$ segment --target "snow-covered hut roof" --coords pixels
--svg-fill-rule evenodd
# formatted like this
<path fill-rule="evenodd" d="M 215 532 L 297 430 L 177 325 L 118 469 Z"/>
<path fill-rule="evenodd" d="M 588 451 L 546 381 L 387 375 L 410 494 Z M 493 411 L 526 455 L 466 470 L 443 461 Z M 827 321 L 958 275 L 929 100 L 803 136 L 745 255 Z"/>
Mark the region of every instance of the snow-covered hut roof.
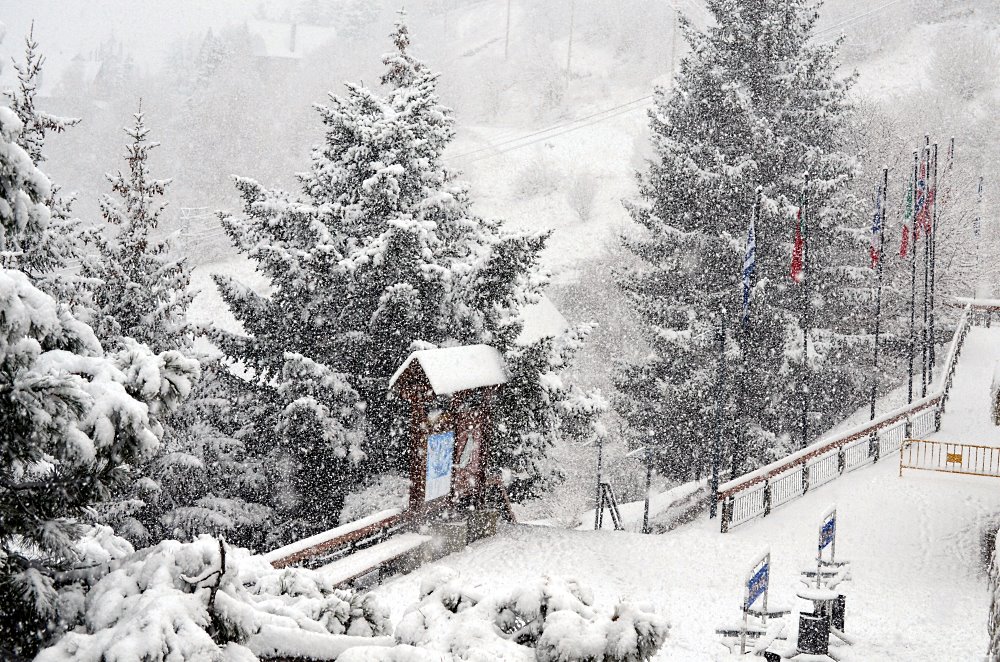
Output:
<path fill-rule="evenodd" d="M 508 381 L 509 376 L 504 358 L 496 348 L 481 344 L 475 345 L 423 350 L 412 353 L 390 378 L 389 387 L 393 387 L 399 379 L 414 363 L 418 364 L 435 395 L 448 395 L 466 390 L 503 384 Z"/>

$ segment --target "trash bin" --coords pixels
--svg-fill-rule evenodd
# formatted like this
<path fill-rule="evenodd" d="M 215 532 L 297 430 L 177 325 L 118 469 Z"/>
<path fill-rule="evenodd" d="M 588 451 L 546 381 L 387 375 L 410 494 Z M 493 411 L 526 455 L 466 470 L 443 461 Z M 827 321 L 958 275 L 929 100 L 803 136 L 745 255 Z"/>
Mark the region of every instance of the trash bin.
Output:
<path fill-rule="evenodd" d="M 845 622 L 846 600 L 846 595 L 840 594 L 833 602 L 832 606 L 831 623 L 833 628 L 841 632 L 845 632 Z"/>
<path fill-rule="evenodd" d="M 800 653 L 819 655 L 827 655 L 829 646 L 829 634 L 830 622 L 826 615 L 811 613 L 800 613 L 797 649 Z"/>

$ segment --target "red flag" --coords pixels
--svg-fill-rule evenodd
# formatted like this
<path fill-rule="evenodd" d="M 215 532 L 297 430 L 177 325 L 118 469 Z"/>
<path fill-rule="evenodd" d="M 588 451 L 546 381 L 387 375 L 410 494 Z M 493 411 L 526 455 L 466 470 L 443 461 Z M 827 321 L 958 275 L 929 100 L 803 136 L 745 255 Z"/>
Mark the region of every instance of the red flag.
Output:
<path fill-rule="evenodd" d="M 802 210 L 800 206 L 796 218 L 795 236 L 793 248 L 790 274 L 794 282 L 801 283 L 804 277 L 804 240 L 802 234 L 802 227 L 801 220 Z"/>
<path fill-rule="evenodd" d="M 900 249 L 900 257 L 904 258 L 908 255 L 909 237 L 910 233 L 908 225 L 903 225 L 902 233 L 902 237 Z"/>

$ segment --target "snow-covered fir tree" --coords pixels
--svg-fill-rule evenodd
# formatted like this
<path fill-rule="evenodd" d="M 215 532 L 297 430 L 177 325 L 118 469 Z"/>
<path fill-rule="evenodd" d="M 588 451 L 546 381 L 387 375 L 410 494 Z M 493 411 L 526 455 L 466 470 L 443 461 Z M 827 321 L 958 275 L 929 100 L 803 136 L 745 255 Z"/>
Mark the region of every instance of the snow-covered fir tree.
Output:
<path fill-rule="evenodd" d="M 0 269 L 0 449 L 0 609 L 0 657 L 6 660 L 29 659 L 36 647 L 61 626 L 57 590 L 80 557 L 74 544 L 81 533 L 81 519 L 92 504 L 108 497 L 127 475 L 126 466 L 143 461 L 156 450 L 162 430 L 159 420 L 185 398 L 198 374 L 198 363 L 172 351 L 154 355 L 144 346 L 130 341 L 114 354 L 106 354 L 90 328 L 74 318 L 67 308 L 33 286 L 21 271 Z"/>
<path fill-rule="evenodd" d="M 76 279 L 66 272 L 72 261 L 78 258 L 85 233 L 77 219 L 71 218 L 72 198 L 60 194 L 60 189 L 49 180 L 48 188 L 44 196 L 44 206 L 48 213 L 41 216 L 28 215 L 16 224 L 4 224 L 0 259 L 3 265 L 24 271 L 38 287 L 62 300 L 71 300 L 77 288 Z M 15 135 L 14 142 L 24 150 L 32 163 L 37 166 L 45 161 L 44 145 L 47 134 L 60 133 L 78 123 L 80 119 L 59 117 L 38 108 L 36 104 L 37 92 L 45 61 L 34 38 L 32 29 L 26 37 L 23 61 L 13 63 L 18 78 L 16 86 L 5 91 L 9 106 L 20 123 L 19 129 L 14 123 L 8 123 L 6 140 Z"/>
<path fill-rule="evenodd" d="M 819 5 L 813 0 L 708 0 L 714 24 L 703 33 L 685 21 L 682 30 L 691 48 L 670 90 L 657 89 L 649 119 L 655 155 L 639 178 L 639 199 L 626 205 L 641 231 L 623 242 L 642 262 L 620 275 L 620 282 L 644 320 L 652 351 L 646 360 L 624 367 L 617 377 L 620 390 L 617 406 L 637 441 L 656 445 L 660 467 L 676 478 L 704 474 L 716 432 L 715 409 L 720 309 L 728 326 L 725 431 L 731 472 L 738 473 L 802 443 L 803 371 L 807 370 L 811 435 L 816 435 L 864 401 L 865 375 L 857 352 L 870 347 L 863 322 L 872 277 L 865 265 L 864 235 L 848 228 L 864 225 L 849 187 L 858 163 L 844 148 L 850 127 L 848 91 L 854 78 L 836 75 L 836 45 L 811 42 Z M 761 188 L 761 213 L 756 225 L 756 271 L 748 328 L 741 328 L 741 270 L 757 187 Z M 804 282 L 797 284 L 789 277 L 796 215 L 804 205 L 807 248 Z M 802 315 L 809 310 L 810 339 L 807 368 L 803 364 Z M 810 180 L 803 199 L 806 171 Z"/>
<path fill-rule="evenodd" d="M 166 349 L 188 349 L 193 338 L 193 330 L 186 320 L 186 310 L 194 294 L 190 290 L 190 269 L 183 259 L 173 255 L 168 242 L 154 240 L 150 234 L 158 225 L 165 206 L 162 197 L 170 180 L 158 180 L 151 176 L 148 159 L 150 151 L 159 145 L 149 141 L 149 129 L 145 126 L 143 113 L 137 112 L 132 127 L 124 129 L 131 141 L 126 147 L 127 171 L 106 175 L 114 193 L 101 199 L 102 217 L 116 230 L 113 236 L 103 234 L 95 239 L 97 254 L 83 261 L 82 274 L 95 283 L 90 292 L 94 313 L 93 325 L 102 341 L 113 343 L 122 337 L 130 337 L 158 351 Z"/>
<path fill-rule="evenodd" d="M 414 349 L 486 342 L 505 354 L 514 375 L 500 402 L 493 465 L 507 470 L 513 497 L 522 499 L 545 487 L 559 472 L 544 461 L 548 447 L 569 427 L 586 429 L 599 411 L 558 377 L 586 329 L 519 345 L 524 307 L 538 298 L 548 276 L 537 265 L 546 236 L 508 234 L 497 221 L 480 218 L 471 212 L 468 190 L 442 162 L 442 153 L 453 137 L 453 117 L 436 94 L 437 76 L 410 54 L 408 29 L 400 22 L 392 36 L 396 50 L 385 57 L 381 91 L 349 83 L 345 96 L 331 96 L 330 105 L 317 107 L 326 128 L 325 141 L 313 150 L 311 170 L 300 176 L 300 193 L 270 190 L 247 178 L 236 182 L 244 201 L 244 214 L 222 219 L 238 250 L 248 255 L 271 280 L 271 293 L 265 297 L 229 278 L 215 277 L 224 299 L 249 335 L 216 332 L 214 337 L 226 356 L 253 371 L 246 407 L 254 410 L 247 433 L 260 453 L 280 456 L 275 500 L 290 532 L 335 524 L 345 493 L 367 476 L 407 467 L 406 407 L 387 393 L 388 378 Z M 319 498 L 323 507 L 308 511 Z"/>
<path fill-rule="evenodd" d="M 239 544 L 260 545 L 260 536 L 255 533 L 267 528 L 269 509 L 255 502 L 254 494 L 264 494 L 260 460 L 246 455 L 242 442 L 229 435 L 233 428 L 228 418 L 231 401 L 223 385 L 225 367 L 193 350 L 194 326 L 187 321 L 187 309 L 194 295 L 190 287 L 191 269 L 184 259 L 175 256 L 168 241 L 155 241 L 151 234 L 156 228 L 166 204 L 162 200 L 168 181 L 152 178 L 147 157 L 157 143 L 150 142 L 142 113 L 136 113 L 134 126 L 125 130 L 132 142 L 126 147 L 127 172 L 107 176 L 117 197 L 105 196 L 100 206 L 114 236 L 102 235 L 95 240 L 97 254 L 83 260 L 83 275 L 91 285 L 89 298 L 99 336 L 108 347 L 130 337 L 158 351 L 173 349 L 204 362 L 206 375 L 188 401 L 164 421 L 165 434 L 158 453 L 141 466 L 134 467 L 134 481 L 99 509 L 99 517 L 136 545 L 148 545 L 170 537 L 188 540 L 202 533 L 222 535 Z"/>

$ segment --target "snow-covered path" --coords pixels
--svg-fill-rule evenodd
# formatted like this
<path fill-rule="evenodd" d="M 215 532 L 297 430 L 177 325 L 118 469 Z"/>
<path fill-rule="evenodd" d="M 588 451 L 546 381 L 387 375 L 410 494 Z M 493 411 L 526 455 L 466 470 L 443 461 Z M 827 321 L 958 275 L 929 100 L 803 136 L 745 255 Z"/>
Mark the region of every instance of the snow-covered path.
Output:
<path fill-rule="evenodd" d="M 943 416 L 941 431 L 932 438 L 959 443 L 1000 446 L 1000 427 L 993 425 L 990 402 L 990 393 L 993 374 L 1000 359 L 1000 328 L 971 327 L 959 359 L 950 398 Z"/>
<path fill-rule="evenodd" d="M 890 455 L 874 466 L 859 469 L 726 534 L 718 533 L 718 521 L 702 519 L 661 536 L 607 531 L 575 531 L 518 525 L 439 562 L 457 569 L 467 581 L 489 591 L 505 592 L 544 575 L 574 576 L 593 588 L 599 605 L 609 609 L 619 597 L 655 605 L 669 616 L 673 632 L 657 660 L 724 660 L 732 657 L 719 643 L 714 628 L 738 621 L 742 579 L 754 557 L 768 546 L 772 554 L 771 605 L 788 605 L 798 612 L 811 606 L 795 597 L 799 570 L 810 566 L 815 553 L 818 520 L 830 504 L 838 505 L 838 558 L 852 560 L 853 580 L 844 586 L 848 597 L 847 632 L 860 640 L 856 647 L 840 650 L 845 660 L 905 660 L 909 662 L 982 659 L 987 644 L 986 621 L 989 595 L 980 545 L 988 524 L 1000 516 L 1000 479 L 913 471 L 899 478 L 897 457 Z M 1000 446 L 1000 431 L 989 417 L 989 388 L 995 363 L 1000 359 L 1000 329 L 973 328 L 968 336 L 940 433 L 935 438 Z M 402 608 L 416 601 L 419 583 L 427 567 L 377 589 L 400 617 Z"/>
<path fill-rule="evenodd" d="M 986 643 L 987 588 L 979 550 L 981 532 L 1000 508 L 1000 484 L 995 479 L 914 472 L 899 479 L 894 457 L 833 482 L 775 511 L 770 517 L 748 523 L 725 535 L 717 532 L 717 521 L 701 520 L 664 535 L 645 536 L 626 532 L 586 532 L 518 525 L 439 562 L 458 570 L 466 580 L 487 590 L 504 592 L 544 575 L 574 576 L 593 587 L 598 603 L 609 609 L 620 596 L 655 605 L 670 617 L 673 632 L 658 660 L 723 660 L 729 656 L 714 634 L 714 628 L 738 620 L 742 578 L 756 553 L 770 546 L 773 564 L 771 605 L 785 604 L 802 611 L 809 605 L 795 598 L 799 570 L 808 567 L 814 555 L 818 519 L 831 503 L 838 504 L 838 557 L 852 560 L 854 579 L 845 586 L 848 597 L 847 631 L 861 641 L 844 659 L 928 661 L 981 659 Z M 419 581 L 429 567 L 395 580 L 377 590 L 397 610 L 416 601 Z"/>

